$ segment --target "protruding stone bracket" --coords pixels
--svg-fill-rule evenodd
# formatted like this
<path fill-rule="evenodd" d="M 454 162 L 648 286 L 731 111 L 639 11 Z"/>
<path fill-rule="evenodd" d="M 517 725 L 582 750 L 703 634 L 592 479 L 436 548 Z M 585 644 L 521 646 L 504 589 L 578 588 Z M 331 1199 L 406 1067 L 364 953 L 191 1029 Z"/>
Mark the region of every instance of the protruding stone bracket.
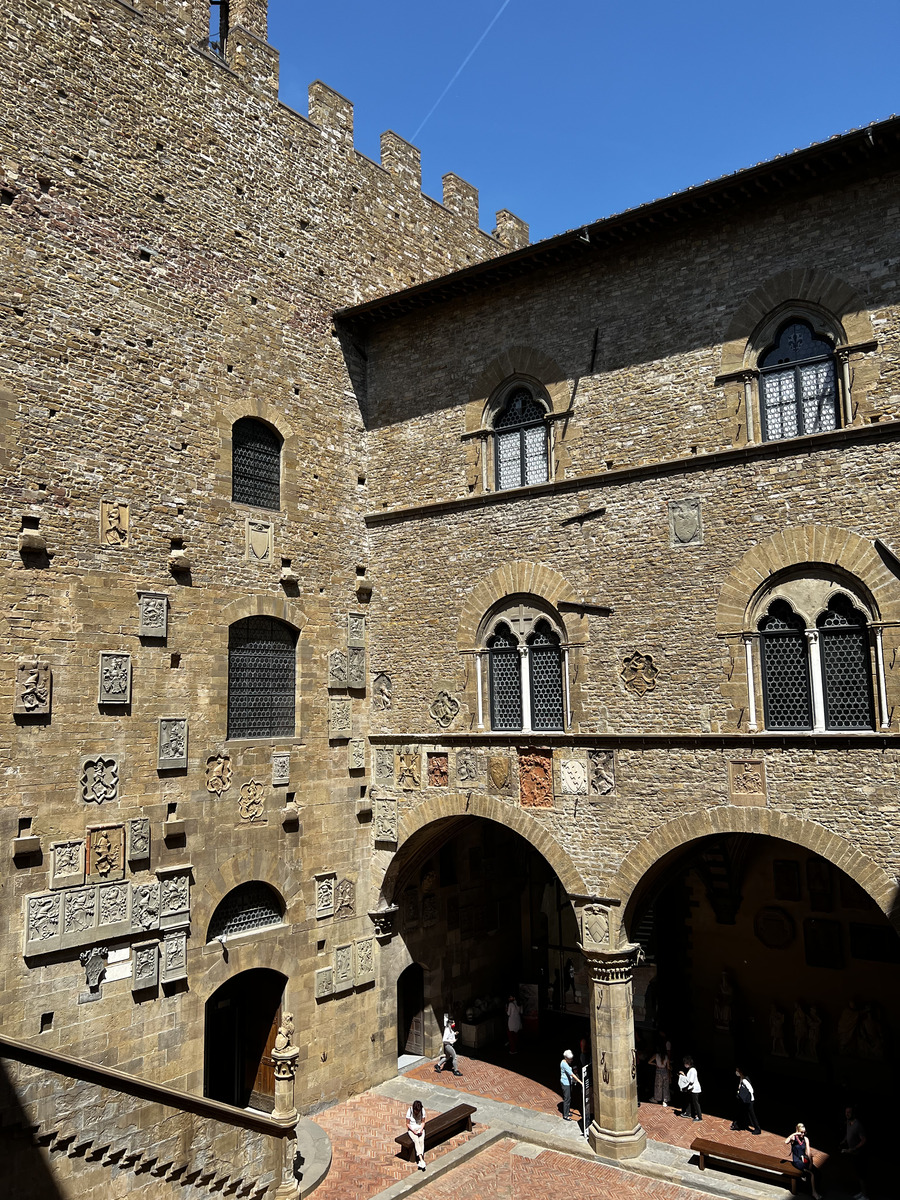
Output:
<path fill-rule="evenodd" d="M 375 937 L 381 943 L 386 943 L 393 937 L 396 931 L 396 919 L 400 908 L 396 905 L 391 905 L 383 909 L 369 911 L 368 916 L 373 923 Z"/>

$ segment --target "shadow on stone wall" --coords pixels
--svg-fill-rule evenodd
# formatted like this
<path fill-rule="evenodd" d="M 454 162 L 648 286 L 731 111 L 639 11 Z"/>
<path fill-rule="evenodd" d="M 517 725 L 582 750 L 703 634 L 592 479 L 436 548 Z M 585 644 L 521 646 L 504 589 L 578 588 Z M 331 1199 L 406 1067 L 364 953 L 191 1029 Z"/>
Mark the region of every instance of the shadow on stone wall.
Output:
<path fill-rule="evenodd" d="M 56 1182 L 40 1147 L 33 1144 L 28 1119 L 8 1075 L 6 1064 L 0 1061 L 0 1193 L 21 1200 L 64 1200 L 64 1193 Z"/>

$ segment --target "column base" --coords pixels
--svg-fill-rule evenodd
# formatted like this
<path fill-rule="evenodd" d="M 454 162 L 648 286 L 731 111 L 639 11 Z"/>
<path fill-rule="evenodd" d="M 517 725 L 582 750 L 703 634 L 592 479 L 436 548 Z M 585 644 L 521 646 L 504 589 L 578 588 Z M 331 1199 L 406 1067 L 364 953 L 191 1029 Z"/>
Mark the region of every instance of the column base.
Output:
<path fill-rule="evenodd" d="M 639 1124 L 630 1131 L 623 1133 L 602 1128 L 594 1121 L 588 1129 L 588 1141 L 595 1153 L 603 1157 L 615 1160 L 636 1158 L 645 1150 L 647 1138 L 645 1132 Z"/>

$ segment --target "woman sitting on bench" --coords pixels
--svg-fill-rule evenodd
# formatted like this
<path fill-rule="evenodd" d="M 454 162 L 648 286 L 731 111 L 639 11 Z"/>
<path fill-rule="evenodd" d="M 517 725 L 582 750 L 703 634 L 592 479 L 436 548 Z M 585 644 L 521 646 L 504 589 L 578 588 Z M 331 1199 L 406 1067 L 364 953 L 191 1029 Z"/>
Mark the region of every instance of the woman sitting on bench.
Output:
<path fill-rule="evenodd" d="M 425 1118 L 424 1109 L 421 1101 L 417 1099 L 408 1110 L 406 1116 L 407 1129 L 414 1145 L 419 1171 L 426 1171 L 426 1166 L 424 1158 Z"/>
<path fill-rule="evenodd" d="M 816 1190 L 815 1175 L 816 1170 L 813 1160 L 808 1136 L 804 1123 L 798 1123 L 795 1132 L 785 1139 L 785 1144 L 789 1145 L 793 1164 L 796 1168 L 809 1177 L 813 1200 L 820 1200 L 820 1193 Z"/>

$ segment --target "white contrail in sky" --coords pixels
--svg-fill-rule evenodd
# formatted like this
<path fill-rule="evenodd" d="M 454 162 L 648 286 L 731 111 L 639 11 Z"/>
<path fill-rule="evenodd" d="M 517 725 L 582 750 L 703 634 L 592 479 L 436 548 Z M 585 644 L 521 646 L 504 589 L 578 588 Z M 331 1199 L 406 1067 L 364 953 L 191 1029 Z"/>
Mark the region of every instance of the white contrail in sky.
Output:
<path fill-rule="evenodd" d="M 498 20 L 511 0 L 503 0 L 503 2 L 495 15 L 459 67 L 413 135 L 412 141 L 415 141 L 422 129 L 446 95 Z"/>

